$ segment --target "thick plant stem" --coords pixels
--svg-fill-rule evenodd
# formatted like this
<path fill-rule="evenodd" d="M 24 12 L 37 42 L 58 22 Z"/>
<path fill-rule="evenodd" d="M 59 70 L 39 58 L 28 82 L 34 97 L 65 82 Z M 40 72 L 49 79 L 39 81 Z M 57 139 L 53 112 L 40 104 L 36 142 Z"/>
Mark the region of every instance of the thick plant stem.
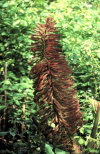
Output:
<path fill-rule="evenodd" d="M 96 133 L 98 128 L 98 124 L 100 119 L 100 105 L 99 103 L 96 114 L 95 115 L 95 119 L 92 131 L 91 136 L 92 138 L 96 138 Z"/>
<path fill-rule="evenodd" d="M 5 63 L 4 72 L 4 78 L 6 82 L 7 79 L 7 62 Z M 6 109 L 4 109 L 4 116 L 3 120 L 4 120 L 3 128 L 5 131 L 5 126 L 6 128 L 5 124 L 6 114 Z M 6 107 L 7 97 L 7 91 L 5 89 L 4 93 L 4 97 L 5 105 Z"/>
<path fill-rule="evenodd" d="M 22 117 L 22 121 L 23 119 L 22 124 L 21 128 L 22 127 L 21 129 L 23 129 L 21 130 L 23 134 L 23 131 L 25 128 L 24 120 L 25 118 L 25 106 L 26 108 L 25 103 L 24 103 L 22 107 L 22 114 L 23 112 Z"/>
<path fill-rule="evenodd" d="M 4 76 L 5 82 L 7 79 L 7 61 L 5 64 Z M 5 93 L 5 103 L 6 105 L 7 98 L 7 94 L 6 89 L 4 93 Z"/>
<path fill-rule="evenodd" d="M 100 118 L 100 103 L 98 103 L 97 112 L 96 110 L 94 123 L 92 130 L 91 135 L 90 137 L 95 139 L 96 138 L 96 134 L 98 129 L 98 126 Z M 88 143 L 88 148 L 91 148 L 92 147 L 94 143 L 91 141 Z"/>

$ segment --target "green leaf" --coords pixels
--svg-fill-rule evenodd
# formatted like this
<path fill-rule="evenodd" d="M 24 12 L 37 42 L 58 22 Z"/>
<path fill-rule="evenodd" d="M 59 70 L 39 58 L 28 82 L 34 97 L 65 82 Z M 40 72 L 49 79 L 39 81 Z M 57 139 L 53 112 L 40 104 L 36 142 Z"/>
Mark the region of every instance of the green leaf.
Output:
<path fill-rule="evenodd" d="M 17 134 L 15 132 L 10 131 L 10 133 L 13 137 Z"/>
<path fill-rule="evenodd" d="M 97 53 L 98 58 L 100 58 L 100 52 Z"/>
<path fill-rule="evenodd" d="M 18 21 L 13 22 L 13 26 L 15 26 L 19 24 L 20 22 L 20 20 L 16 20 Z"/>
<path fill-rule="evenodd" d="M 8 7 L 8 3 L 4 3 L 3 7 L 5 8 Z"/>
<path fill-rule="evenodd" d="M 27 21 L 23 20 L 21 20 L 21 24 L 26 27 L 27 25 L 28 27 L 28 25 Z"/>
<path fill-rule="evenodd" d="M 7 108 L 6 106 L 2 105 L 0 105 L 0 110 Z"/>
<path fill-rule="evenodd" d="M 81 145 L 85 144 L 85 140 L 81 138 L 78 140 L 78 141 L 80 145 Z"/>
<path fill-rule="evenodd" d="M 15 103 L 15 104 L 19 106 L 20 104 L 20 102 L 16 100 Z"/>
<path fill-rule="evenodd" d="M 84 127 L 80 128 L 80 133 L 84 134 L 84 128 L 82 128 Z"/>
<path fill-rule="evenodd" d="M 53 149 L 52 146 L 48 145 L 50 144 L 45 144 L 45 150 L 46 154 L 53 154 L 55 153 L 51 150 Z"/>
<path fill-rule="evenodd" d="M 57 148 L 55 149 L 56 153 L 57 154 L 71 154 L 68 152 L 64 151 Z"/>
<path fill-rule="evenodd" d="M 55 128 L 55 124 L 53 122 L 51 125 L 52 128 Z"/>
<path fill-rule="evenodd" d="M 0 132 L 0 136 L 4 137 L 8 132 Z"/>
<path fill-rule="evenodd" d="M 4 84 L 8 85 L 11 84 L 10 80 L 8 79 L 6 80 L 4 80 Z"/>

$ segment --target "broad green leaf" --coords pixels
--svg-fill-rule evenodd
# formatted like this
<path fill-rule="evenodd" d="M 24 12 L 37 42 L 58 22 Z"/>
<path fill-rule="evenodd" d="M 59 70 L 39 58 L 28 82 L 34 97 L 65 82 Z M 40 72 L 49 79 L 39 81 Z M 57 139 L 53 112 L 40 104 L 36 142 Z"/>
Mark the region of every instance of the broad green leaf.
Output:
<path fill-rule="evenodd" d="M 85 144 L 85 140 L 81 138 L 78 140 L 78 141 L 80 145 L 81 145 Z"/>
<path fill-rule="evenodd" d="M 0 105 L 0 110 L 7 108 L 6 106 L 2 105 Z"/>
<path fill-rule="evenodd" d="M 10 133 L 13 137 L 17 134 L 15 132 L 10 131 Z"/>
<path fill-rule="evenodd" d="M 8 79 L 6 80 L 4 80 L 4 84 L 8 85 L 11 84 L 10 80 Z"/>
<path fill-rule="evenodd" d="M 55 153 L 51 150 L 53 149 L 52 146 L 48 145 L 50 144 L 45 144 L 45 150 L 46 154 L 53 154 Z"/>

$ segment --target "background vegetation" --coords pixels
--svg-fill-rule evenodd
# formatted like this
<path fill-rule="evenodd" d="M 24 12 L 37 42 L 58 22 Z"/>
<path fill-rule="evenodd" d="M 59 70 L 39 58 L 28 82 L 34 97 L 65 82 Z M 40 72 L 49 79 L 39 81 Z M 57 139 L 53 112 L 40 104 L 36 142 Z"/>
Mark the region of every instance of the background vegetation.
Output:
<path fill-rule="evenodd" d="M 30 74 L 31 67 L 36 64 L 37 60 L 31 50 L 31 46 L 32 42 L 31 37 L 38 23 L 43 23 L 45 19 L 49 16 L 53 17 L 61 34 L 61 44 L 67 60 L 72 70 L 75 82 L 75 86 L 77 90 L 77 96 L 79 100 L 83 114 L 84 118 L 84 123 L 80 130 L 75 134 L 75 138 L 81 147 L 83 152 L 95 153 L 99 153 L 100 143 L 100 125 L 98 125 L 98 130 L 96 134 L 95 138 L 91 138 L 91 133 L 93 125 L 95 119 L 97 103 L 99 103 L 100 99 L 100 49 L 99 51 L 100 46 L 99 43 L 100 39 L 99 18 L 100 15 L 99 8 L 100 5 L 99 0 L 90 1 L 92 0 L 53 0 L 55 1 L 38 0 L 32 1 L 34 0 L 1 0 L 0 3 L 0 82 L 0 144 L 3 148 L 0 153 L 35 153 L 40 153 L 43 151 L 48 154 L 53 154 L 52 145 L 50 145 L 45 141 L 43 136 L 39 130 L 38 132 L 34 115 L 36 111 L 35 105 L 33 101 L 33 91 L 34 93 L 33 84 L 33 80 Z M 56 148 L 56 153 L 67 153 Z M 91 140 L 93 144 L 92 148 L 88 148 L 88 145 Z"/>

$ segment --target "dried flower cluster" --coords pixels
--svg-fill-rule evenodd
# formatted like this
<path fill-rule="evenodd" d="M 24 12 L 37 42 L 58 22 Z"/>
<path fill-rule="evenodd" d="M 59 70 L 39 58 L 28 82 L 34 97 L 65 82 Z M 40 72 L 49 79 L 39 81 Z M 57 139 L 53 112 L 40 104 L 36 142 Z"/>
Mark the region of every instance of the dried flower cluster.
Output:
<path fill-rule="evenodd" d="M 60 148 L 67 149 L 72 145 L 71 141 L 70 136 L 75 133 L 79 126 L 81 126 L 82 122 L 82 116 L 80 112 L 80 109 L 78 101 L 75 97 L 75 93 L 76 93 L 73 87 L 73 80 L 71 76 L 71 71 L 67 63 L 63 54 L 62 55 L 62 50 L 59 42 L 60 36 L 54 25 L 55 23 L 52 18 L 47 18 L 46 23 L 44 24 L 39 24 L 39 25 L 36 31 L 36 34 L 32 35 L 32 38 L 35 42 L 32 47 L 33 52 L 39 53 L 40 59 L 40 61 L 32 68 L 31 73 L 33 74 L 34 78 L 34 86 L 35 90 L 34 97 L 34 101 L 38 104 L 40 109 L 38 113 L 39 117 L 40 117 L 41 129 L 44 134 L 49 142 L 53 144 L 53 143 L 58 144 Z"/>

